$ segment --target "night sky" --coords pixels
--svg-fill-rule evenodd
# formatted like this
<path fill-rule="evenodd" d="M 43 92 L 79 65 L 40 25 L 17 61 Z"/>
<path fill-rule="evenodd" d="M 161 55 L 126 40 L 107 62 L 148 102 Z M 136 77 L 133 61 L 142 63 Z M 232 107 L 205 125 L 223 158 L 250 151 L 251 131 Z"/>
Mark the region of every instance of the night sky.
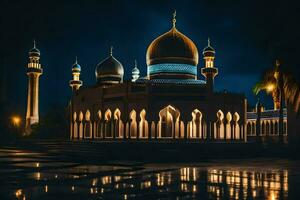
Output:
<path fill-rule="evenodd" d="M 142 75 L 146 75 L 146 64 L 145 60 L 146 50 L 151 41 L 171 28 L 171 24 L 173 10 L 177 9 L 177 28 L 194 42 L 198 49 L 200 57 L 198 74 L 201 79 L 200 69 L 203 65 L 202 49 L 206 46 L 208 36 L 216 52 L 216 65 L 219 69 L 219 74 L 215 80 L 216 89 L 242 93 L 246 95 L 250 104 L 254 105 L 257 99 L 252 93 L 252 87 L 259 79 L 262 73 L 273 65 L 276 57 L 281 58 L 284 68 L 293 73 L 295 77 L 299 78 L 300 70 L 299 51 L 300 43 L 300 16 L 299 8 L 293 2 L 283 1 L 235 1 L 231 0 L 183 1 L 154 0 L 148 1 L 103 1 L 97 0 L 73 1 L 37 0 L 19 1 L 1 0 L 0 7 L 0 38 L 1 46 L 0 50 L 1 78 L 7 84 L 1 85 L 1 92 L 6 94 L 7 105 L 13 107 L 15 111 L 24 114 L 27 95 L 27 85 L 26 66 L 28 59 L 28 52 L 32 47 L 34 38 L 37 42 L 37 46 L 41 52 L 41 61 L 44 72 L 40 80 L 40 103 L 41 115 L 54 105 L 67 105 L 71 94 L 71 90 L 68 83 L 71 78 L 71 68 L 76 56 L 82 68 L 81 78 L 85 86 L 95 84 L 95 65 L 108 56 L 110 46 L 114 46 L 114 55 L 123 65 L 125 69 L 125 79 L 130 79 L 135 58 Z M 262 97 L 266 107 L 272 107 L 271 97 Z"/>

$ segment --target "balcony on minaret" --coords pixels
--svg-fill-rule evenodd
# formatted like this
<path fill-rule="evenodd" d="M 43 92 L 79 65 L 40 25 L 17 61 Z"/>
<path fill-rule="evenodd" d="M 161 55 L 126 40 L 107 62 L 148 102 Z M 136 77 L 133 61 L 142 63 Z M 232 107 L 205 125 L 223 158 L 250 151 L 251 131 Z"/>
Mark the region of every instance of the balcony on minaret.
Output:
<path fill-rule="evenodd" d="M 204 67 L 206 68 L 201 68 L 201 74 L 204 74 L 202 75 L 207 76 L 209 74 L 213 75 L 213 77 L 217 75 L 218 73 L 218 68 L 212 67 Z"/>
<path fill-rule="evenodd" d="M 33 73 L 42 74 L 43 73 L 43 69 L 39 67 L 40 68 L 36 67 L 29 67 L 29 64 L 31 63 L 28 64 L 27 73 Z"/>

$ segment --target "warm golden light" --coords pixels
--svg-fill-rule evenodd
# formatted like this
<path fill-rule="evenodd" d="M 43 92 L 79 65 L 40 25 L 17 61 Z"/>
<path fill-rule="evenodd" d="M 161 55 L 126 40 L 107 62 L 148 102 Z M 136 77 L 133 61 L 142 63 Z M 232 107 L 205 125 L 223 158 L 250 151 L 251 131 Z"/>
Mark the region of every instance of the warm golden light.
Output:
<path fill-rule="evenodd" d="M 21 122 L 21 118 L 18 116 L 12 116 L 11 119 L 13 126 L 18 127 L 20 126 Z"/>
<path fill-rule="evenodd" d="M 275 87 L 275 85 L 271 83 L 266 85 L 266 91 L 268 92 L 270 92 L 274 91 Z"/>
<path fill-rule="evenodd" d="M 23 190 L 19 189 L 15 192 L 15 194 L 17 198 L 21 196 L 22 195 L 22 191 Z"/>

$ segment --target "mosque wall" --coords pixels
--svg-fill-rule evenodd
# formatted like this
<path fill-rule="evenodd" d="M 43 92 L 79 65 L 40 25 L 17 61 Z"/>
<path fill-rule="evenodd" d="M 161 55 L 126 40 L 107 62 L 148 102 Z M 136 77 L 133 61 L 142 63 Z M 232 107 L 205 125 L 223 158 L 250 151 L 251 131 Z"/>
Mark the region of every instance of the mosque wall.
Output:
<path fill-rule="evenodd" d="M 214 94 L 189 92 L 190 86 L 179 86 L 177 90 L 186 92 L 180 93 L 173 88 L 173 92 L 165 93 L 158 92 L 156 86 L 125 83 L 110 88 L 103 88 L 83 89 L 73 98 L 71 132 L 70 137 L 73 139 L 85 139 L 89 138 L 98 139 L 116 139 L 121 138 L 126 139 L 141 138 L 154 139 L 169 138 L 176 139 L 231 140 L 246 140 L 246 135 L 244 130 L 245 116 L 244 95 L 225 93 L 218 93 Z M 202 90 L 202 85 L 197 87 Z M 136 87 L 139 87 L 138 91 Z"/>

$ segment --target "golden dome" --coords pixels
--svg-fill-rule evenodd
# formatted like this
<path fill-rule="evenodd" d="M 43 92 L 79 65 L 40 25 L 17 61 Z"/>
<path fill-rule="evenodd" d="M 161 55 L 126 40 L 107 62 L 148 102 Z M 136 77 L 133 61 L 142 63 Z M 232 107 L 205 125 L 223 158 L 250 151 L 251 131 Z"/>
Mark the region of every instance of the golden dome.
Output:
<path fill-rule="evenodd" d="M 151 65 L 165 63 L 170 63 L 187 64 L 197 66 L 199 57 L 197 48 L 193 42 L 187 37 L 176 29 L 175 25 L 173 25 L 173 28 L 169 31 L 155 39 L 148 47 L 146 56 L 147 66 Z"/>

